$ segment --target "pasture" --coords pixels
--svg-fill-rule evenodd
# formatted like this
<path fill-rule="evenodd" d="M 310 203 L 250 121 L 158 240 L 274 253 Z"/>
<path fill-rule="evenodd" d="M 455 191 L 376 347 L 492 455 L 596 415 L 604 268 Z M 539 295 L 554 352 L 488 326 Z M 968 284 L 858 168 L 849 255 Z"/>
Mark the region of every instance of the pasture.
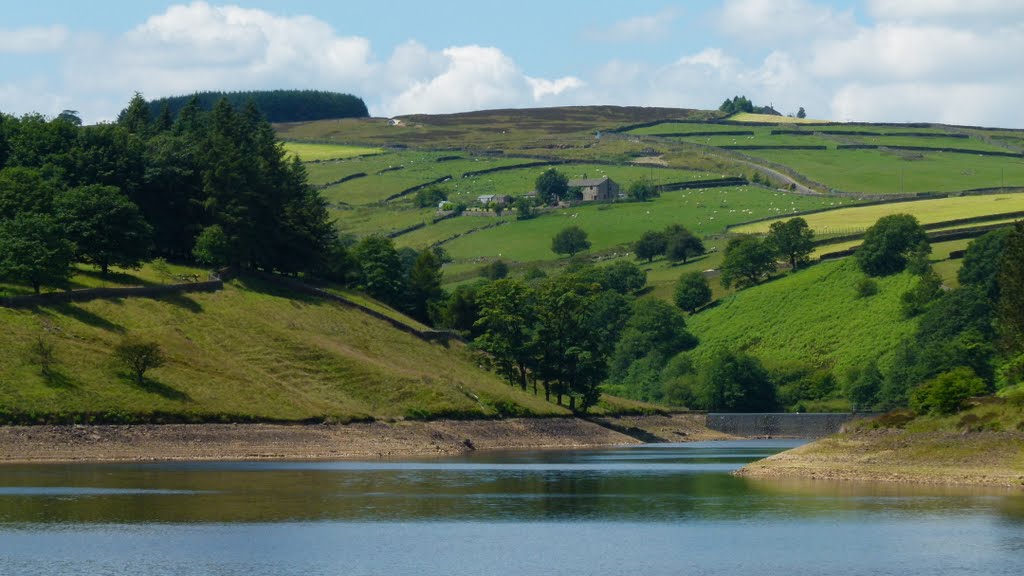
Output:
<path fill-rule="evenodd" d="M 824 207 L 842 201 L 834 198 L 801 196 L 755 186 L 687 190 L 666 193 L 651 202 L 630 202 L 582 205 L 551 211 L 536 218 L 478 232 L 453 240 L 444 246 L 455 260 L 500 258 L 522 262 L 562 258 L 551 251 L 551 238 L 564 227 L 575 225 L 586 231 L 592 245 L 591 252 L 610 251 L 629 251 L 629 245 L 649 230 L 659 230 L 671 224 L 682 224 L 700 237 L 723 232 L 726 226 L 770 215 Z"/>
<path fill-rule="evenodd" d="M 1024 211 L 1024 193 L 1008 193 L 995 195 L 967 196 L 850 207 L 810 214 L 802 216 L 817 234 L 822 235 L 845 233 L 856 233 L 867 229 L 883 216 L 904 213 L 913 215 L 923 224 L 937 223 L 960 219 L 1020 211 Z M 766 233 L 773 220 L 732 227 L 730 231 L 738 233 Z"/>
<path fill-rule="evenodd" d="M 344 159 L 362 156 L 381 154 L 385 152 L 384 148 L 376 147 L 352 146 L 332 144 L 320 144 L 288 141 L 282 144 L 289 157 L 297 156 L 304 162 L 314 162 L 326 160 Z"/>
<path fill-rule="evenodd" d="M 787 166 L 808 177 L 839 191 L 868 194 L 886 194 L 932 192 L 952 192 L 979 188 L 1024 186 L 1024 159 L 953 153 L 868 150 L 750 150 L 746 154 Z"/>

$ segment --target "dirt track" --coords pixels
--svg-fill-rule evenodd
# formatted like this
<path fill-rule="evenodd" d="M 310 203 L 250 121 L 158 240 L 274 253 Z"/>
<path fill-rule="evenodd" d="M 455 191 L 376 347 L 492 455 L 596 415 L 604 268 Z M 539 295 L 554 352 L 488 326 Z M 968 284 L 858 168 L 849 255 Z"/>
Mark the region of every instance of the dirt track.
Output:
<path fill-rule="evenodd" d="M 466 451 L 526 448 L 570 448 L 638 444 L 640 440 L 585 420 L 572 418 L 544 418 L 491 421 L 382 422 L 339 425 L 204 424 L 194 425 L 0 426 L 0 463 L 33 462 L 190 460 L 306 459 L 380 458 L 458 454 Z M 623 429 L 642 429 L 657 437 L 672 441 L 715 439 L 725 436 L 705 429 L 699 416 L 680 415 L 671 417 L 659 416 L 607 419 Z"/>

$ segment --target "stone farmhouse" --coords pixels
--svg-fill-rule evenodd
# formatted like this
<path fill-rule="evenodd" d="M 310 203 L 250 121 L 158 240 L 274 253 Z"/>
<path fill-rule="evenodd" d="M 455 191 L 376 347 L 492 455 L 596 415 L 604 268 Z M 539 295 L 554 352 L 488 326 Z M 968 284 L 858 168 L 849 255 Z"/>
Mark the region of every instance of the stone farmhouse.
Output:
<path fill-rule="evenodd" d="M 602 177 L 600 178 L 572 179 L 568 183 L 569 187 L 577 187 L 581 189 L 582 193 L 582 201 L 586 202 L 595 201 L 609 201 L 616 200 L 619 196 L 620 186 L 608 177 Z"/>

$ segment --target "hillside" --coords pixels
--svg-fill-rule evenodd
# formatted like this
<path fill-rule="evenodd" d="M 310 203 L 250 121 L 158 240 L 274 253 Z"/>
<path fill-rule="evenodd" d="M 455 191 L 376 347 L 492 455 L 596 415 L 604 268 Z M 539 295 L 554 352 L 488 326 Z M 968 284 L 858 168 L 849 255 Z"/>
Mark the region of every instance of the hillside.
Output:
<path fill-rule="evenodd" d="M 913 285 L 914 279 L 907 273 L 878 279 L 879 293 L 865 298 L 858 297 L 854 284 L 863 276 L 854 261 L 848 260 L 821 263 L 808 269 L 726 297 L 720 304 L 690 317 L 687 324 L 701 342 L 693 354 L 704 358 L 717 348 L 744 350 L 771 363 L 796 362 L 818 367 L 831 367 L 838 376 L 846 369 L 881 357 L 884 367 L 887 355 L 901 338 L 911 335 L 916 325 L 916 321 L 903 319 L 899 309 L 900 296 Z"/>
<path fill-rule="evenodd" d="M 29 420 L 69 419 L 72 414 L 92 415 L 107 421 L 160 419 L 159 412 L 171 420 L 232 420 L 313 421 L 436 416 L 440 415 L 561 414 L 563 409 L 512 388 L 495 376 L 478 368 L 460 344 L 448 348 L 428 343 L 361 312 L 318 299 L 279 291 L 260 281 L 243 279 L 230 282 L 223 291 L 161 299 L 102 300 L 24 310 L 0 309 L 0 345 L 6 352 L 0 363 L 0 415 L 16 415 Z M 168 364 L 149 373 L 141 388 L 119 373 L 110 351 L 125 335 L 158 341 L 169 358 Z M 38 368 L 27 361 L 26 349 L 42 334 L 56 345 L 57 373 L 49 379 L 41 378 Z"/>

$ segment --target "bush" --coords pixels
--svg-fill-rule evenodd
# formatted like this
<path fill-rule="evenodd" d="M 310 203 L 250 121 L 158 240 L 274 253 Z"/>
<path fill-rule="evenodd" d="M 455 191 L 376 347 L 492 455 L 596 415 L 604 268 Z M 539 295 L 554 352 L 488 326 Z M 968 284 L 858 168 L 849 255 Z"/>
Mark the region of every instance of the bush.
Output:
<path fill-rule="evenodd" d="M 865 276 L 858 281 L 856 285 L 856 290 L 858 297 L 863 298 L 870 297 L 876 295 L 879 291 L 878 283 L 872 278 Z"/>
<path fill-rule="evenodd" d="M 965 367 L 959 367 L 943 373 L 932 379 L 922 384 L 912 392 L 910 400 L 911 407 L 917 412 L 943 415 L 952 414 L 960 410 L 964 401 L 968 398 L 985 394 L 987 390 L 986 383 L 969 368 Z"/>
<path fill-rule="evenodd" d="M 114 348 L 113 355 L 132 375 L 137 384 L 143 384 L 145 373 L 149 370 L 163 365 L 166 360 L 158 343 L 151 341 L 137 341 L 127 338 Z"/>

